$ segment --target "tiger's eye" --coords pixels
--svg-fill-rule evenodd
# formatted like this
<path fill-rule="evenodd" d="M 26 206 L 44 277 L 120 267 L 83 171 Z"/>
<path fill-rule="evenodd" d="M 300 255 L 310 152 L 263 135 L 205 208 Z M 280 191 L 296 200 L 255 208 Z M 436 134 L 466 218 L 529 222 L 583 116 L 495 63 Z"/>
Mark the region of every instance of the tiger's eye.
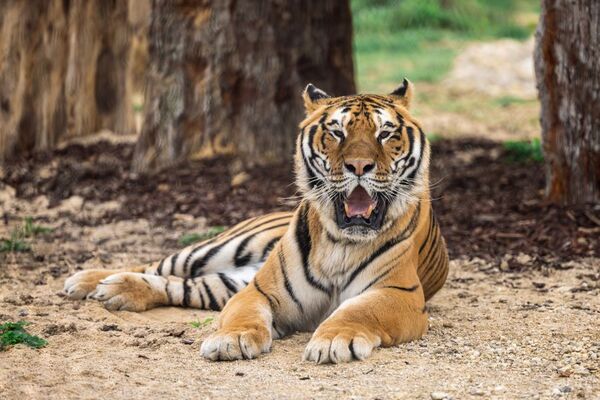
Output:
<path fill-rule="evenodd" d="M 379 139 L 382 140 L 386 139 L 387 138 L 391 135 L 391 132 L 387 131 L 382 131 L 379 135 Z"/>
<path fill-rule="evenodd" d="M 328 132 L 333 136 L 341 140 L 344 140 L 344 134 L 339 130 L 332 130 Z"/>

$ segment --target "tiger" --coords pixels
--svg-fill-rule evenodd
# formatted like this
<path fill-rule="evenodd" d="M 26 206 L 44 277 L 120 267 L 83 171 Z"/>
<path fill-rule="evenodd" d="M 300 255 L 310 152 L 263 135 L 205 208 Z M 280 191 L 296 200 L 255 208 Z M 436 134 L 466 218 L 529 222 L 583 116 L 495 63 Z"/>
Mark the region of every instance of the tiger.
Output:
<path fill-rule="evenodd" d="M 299 128 L 294 159 L 294 169 L 300 200 L 294 211 L 273 213 L 243 221 L 217 236 L 186 248 L 161 260 L 142 266 L 117 270 L 96 269 L 80 271 L 66 280 L 64 290 L 71 299 L 97 299 L 109 310 L 143 311 L 158 306 L 178 306 L 221 311 L 215 332 L 203 341 L 200 348 L 201 356 L 212 361 L 252 359 L 270 351 L 273 341 L 299 331 L 313 332 L 303 354 L 303 360 L 320 364 L 365 360 L 377 347 L 389 347 L 421 338 L 428 330 L 428 311 L 425 303 L 445 284 L 449 266 L 446 244 L 431 206 L 429 176 L 430 144 L 419 123 L 409 112 L 414 91 L 412 83 L 406 79 L 389 95 L 362 94 L 334 97 L 309 83 L 302 94 L 306 115 Z"/>

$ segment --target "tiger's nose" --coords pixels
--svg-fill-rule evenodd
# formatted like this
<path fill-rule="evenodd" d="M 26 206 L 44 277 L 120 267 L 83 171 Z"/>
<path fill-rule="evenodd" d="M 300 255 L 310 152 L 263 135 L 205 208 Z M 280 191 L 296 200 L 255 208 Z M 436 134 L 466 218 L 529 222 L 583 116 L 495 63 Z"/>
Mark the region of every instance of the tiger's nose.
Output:
<path fill-rule="evenodd" d="M 373 160 L 365 159 L 346 159 L 344 163 L 345 168 L 352 173 L 358 176 L 361 176 L 371 171 L 375 168 L 375 163 Z"/>

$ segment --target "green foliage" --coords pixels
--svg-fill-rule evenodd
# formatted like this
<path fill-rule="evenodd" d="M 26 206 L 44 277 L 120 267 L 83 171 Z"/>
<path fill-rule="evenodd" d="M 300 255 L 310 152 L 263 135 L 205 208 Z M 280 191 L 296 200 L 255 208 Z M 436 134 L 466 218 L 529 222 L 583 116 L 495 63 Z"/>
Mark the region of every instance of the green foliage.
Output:
<path fill-rule="evenodd" d="M 32 217 L 27 217 L 24 219 L 23 232 L 24 237 L 33 237 L 39 234 L 46 234 L 52 232 L 52 228 L 45 227 L 40 225 L 34 224 Z"/>
<path fill-rule="evenodd" d="M 502 96 L 495 99 L 494 98 L 494 103 L 502 107 L 508 107 L 514 104 L 521 104 L 533 102 L 538 101 L 534 99 L 524 99 L 519 97 L 511 96 Z"/>
<path fill-rule="evenodd" d="M 190 322 L 190 325 L 195 328 L 202 328 L 210 324 L 214 321 L 215 318 L 211 316 L 207 317 L 203 320 L 194 321 Z"/>
<path fill-rule="evenodd" d="M 23 222 L 23 224 L 18 226 L 12 230 L 10 238 L 4 238 L 0 239 L 0 252 L 25 252 L 31 250 L 31 245 L 24 239 L 36 237 L 37 235 L 50 233 L 53 229 L 35 224 L 31 217 L 26 217 Z"/>
<path fill-rule="evenodd" d="M 31 250 L 30 246 L 19 234 L 19 230 L 13 230 L 11 233 L 11 237 L 7 239 L 0 239 L 0 253 L 5 252 L 26 252 Z"/>
<path fill-rule="evenodd" d="M 7 322 L 0 325 L 0 350 L 4 350 L 13 345 L 21 343 L 33 348 L 40 348 L 47 345 L 47 341 L 44 339 L 26 332 L 25 327 L 31 323 L 24 321 L 18 322 Z"/>
<path fill-rule="evenodd" d="M 531 35 L 535 28 L 535 13 L 539 13 L 539 1 L 535 0 L 351 0 L 355 38 L 354 44 L 360 90 L 383 91 L 385 86 L 394 85 L 406 76 L 413 81 L 435 82 L 440 80 L 451 67 L 455 54 L 466 41 L 505 38 L 525 39 Z M 521 18 L 524 14 L 527 18 Z"/>
<path fill-rule="evenodd" d="M 534 0 L 361 0 L 352 0 L 352 6 L 354 16 L 355 28 L 358 35 L 365 33 L 401 33 L 410 30 L 437 30 L 467 35 L 471 38 L 492 38 L 507 37 L 522 39 L 529 37 L 533 31 L 532 26 L 521 23 L 514 16 L 520 12 L 537 12 L 538 2 Z"/>
<path fill-rule="evenodd" d="M 540 163 L 544 161 L 541 142 L 539 138 L 535 138 L 530 141 L 508 141 L 503 144 L 506 151 L 506 159 L 510 162 L 517 162 L 521 163 L 526 162 L 533 162 Z"/>
<path fill-rule="evenodd" d="M 207 231 L 200 233 L 190 233 L 182 235 L 179 239 L 179 245 L 185 246 L 201 241 L 209 239 L 223 232 L 227 228 L 223 226 L 212 226 Z"/>
<path fill-rule="evenodd" d="M 433 143 L 443 139 L 443 136 L 437 133 L 428 133 L 426 136 L 430 143 Z"/>

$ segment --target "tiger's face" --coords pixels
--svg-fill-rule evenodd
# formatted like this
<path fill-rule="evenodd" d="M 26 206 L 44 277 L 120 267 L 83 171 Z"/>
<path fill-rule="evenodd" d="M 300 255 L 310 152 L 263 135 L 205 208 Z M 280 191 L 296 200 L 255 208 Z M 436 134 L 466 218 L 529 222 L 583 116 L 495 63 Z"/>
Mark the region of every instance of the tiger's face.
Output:
<path fill-rule="evenodd" d="M 307 117 L 300 125 L 301 132 L 298 138 L 296 156 L 296 167 L 297 183 L 304 196 L 318 208 L 322 222 L 330 234 L 355 240 L 370 239 L 389 226 L 406 211 L 406 207 L 412 202 L 416 202 L 428 185 L 429 144 L 419 125 L 411 116 L 408 110 L 412 94 L 412 85 L 405 79 L 402 85 L 389 95 L 359 95 L 340 97 L 333 97 L 309 84 L 303 94 Z"/>

